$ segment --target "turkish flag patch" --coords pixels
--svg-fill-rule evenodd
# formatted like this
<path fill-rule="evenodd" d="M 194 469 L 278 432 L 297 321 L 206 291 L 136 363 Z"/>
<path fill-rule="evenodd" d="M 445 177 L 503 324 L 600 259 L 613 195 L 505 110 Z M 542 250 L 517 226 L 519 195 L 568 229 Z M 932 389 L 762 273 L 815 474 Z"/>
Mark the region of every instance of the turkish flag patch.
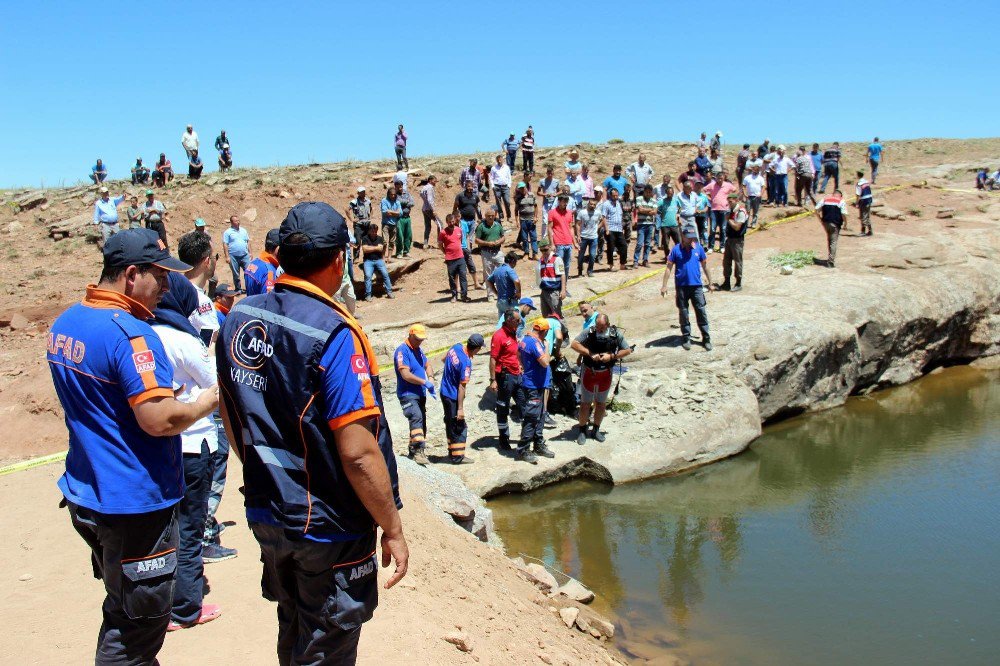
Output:
<path fill-rule="evenodd" d="M 352 355 L 351 360 L 351 369 L 356 374 L 367 374 L 369 370 L 367 362 L 363 355 Z"/>
<path fill-rule="evenodd" d="M 140 373 L 155 371 L 156 367 L 154 355 L 151 350 L 146 350 L 133 353 L 132 358 L 137 372 Z"/>

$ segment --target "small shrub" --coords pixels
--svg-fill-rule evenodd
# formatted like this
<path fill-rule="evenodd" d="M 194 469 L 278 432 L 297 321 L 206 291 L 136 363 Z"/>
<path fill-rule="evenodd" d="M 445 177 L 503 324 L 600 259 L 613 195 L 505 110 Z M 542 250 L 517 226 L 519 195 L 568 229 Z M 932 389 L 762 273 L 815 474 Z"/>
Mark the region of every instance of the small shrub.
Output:
<path fill-rule="evenodd" d="M 610 140 L 606 143 L 615 145 L 619 144 L 623 144 L 626 142 L 622 139 L 618 138 L 614 138 Z"/>
<path fill-rule="evenodd" d="M 914 207 L 907 209 L 907 212 L 911 215 L 915 217 L 921 217 L 922 215 L 922 209 Z"/>
<path fill-rule="evenodd" d="M 781 267 L 786 265 L 790 265 L 794 268 L 801 268 L 814 263 L 815 253 L 813 250 L 797 250 L 799 251 L 784 252 L 773 256 L 768 259 L 768 264 L 773 267 Z"/>
<path fill-rule="evenodd" d="M 608 411 L 615 412 L 620 412 L 625 413 L 634 411 L 634 404 L 624 401 L 615 400 L 608 405 Z"/>

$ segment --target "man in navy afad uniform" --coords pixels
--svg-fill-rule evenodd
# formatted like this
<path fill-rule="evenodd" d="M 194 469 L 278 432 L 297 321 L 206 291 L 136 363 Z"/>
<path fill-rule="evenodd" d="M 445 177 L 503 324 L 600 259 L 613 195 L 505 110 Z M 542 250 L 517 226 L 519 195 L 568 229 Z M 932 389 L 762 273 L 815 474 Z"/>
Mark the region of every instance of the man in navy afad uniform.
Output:
<path fill-rule="evenodd" d="M 408 551 L 401 527 L 395 460 L 383 409 L 377 362 L 367 338 L 354 318 L 331 297 L 341 286 L 349 237 L 345 219 L 326 203 L 304 202 L 292 208 L 280 227 L 279 251 L 284 272 L 271 292 L 246 298 L 231 309 L 223 326 L 217 351 L 222 413 L 233 447 L 244 464 L 245 502 L 248 522 L 261 547 L 263 567 L 262 587 L 265 598 L 278 603 L 278 656 L 280 664 L 355 664 L 361 625 L 372 617 L 377 604 L 376 527 L 382 527 L 382 566 L 396 560 L 395 570 L 384 586 L 389 589 L 407 573 Z"/>
<path fill-rule="evenodd" d="M 183 494 L 184 482 L 180 432 L 213 412 L 218 400 L 215 385 L 202 392 L 192 403 L 175 399 L 173 368 L 159 337 L 148 322 L 168 286 L 168 272 L 187 272 L 191 267 L 170 256 L 156 231 L 131 228 L 111 236 L 103 248 L 104 264 L 98 285 L 90 285 L 82 302 L 70 307 L 55 320 L 49 335 L 47 359 L 69 433 L 69 446 L 65 472 L 58 482 L 74 527 L 91 550 L 95 576 L 103 580 L 106 591 L 95 664 L 154 664 L 167 632 L 174 592 L 178 542 L 177 505 Z"/>

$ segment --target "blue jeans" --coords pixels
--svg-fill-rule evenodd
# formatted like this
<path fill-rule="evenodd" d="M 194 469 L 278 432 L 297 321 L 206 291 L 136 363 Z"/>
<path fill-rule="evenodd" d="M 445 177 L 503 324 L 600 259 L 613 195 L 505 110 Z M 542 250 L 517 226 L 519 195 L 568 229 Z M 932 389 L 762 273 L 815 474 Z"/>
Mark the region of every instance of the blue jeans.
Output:
<path fill-rule="evenodd" d="M 529 249 L 532 256 L 538 254 L 537 229 L 534 220 L 521 220 L 521 226 L 520 241 L 523 252 L 528 253 Z"/>
<path fill-rule="evenodd" d="M 512 172 L 516 169 L 515 168 L 517 154 L 517 150 L 512 151 L 508 150 L 506 153 L 506 162 L 508 166 Z"/>
<path fill-rule="evenodd" d="M 375 271 L 377 270 L 381 276 L 387 296 L 392 294 L 392 288 L 390 276 L 384 260 L 380 258 L 371 260 L 364 260 L 363 265 L 365 280 L 365 299 L 370 298 L 372 294 L 372 278 Z"/>
<path fill-rule="evenodd" d="M 555 245 L 555 255 L 562 258 L 568 276 L 568 270 L 571 265 L 572 255 L 572 245 Z"/>
<path fill-rule="evenodd" d="M 203 539 L 204 543 L 218 543 L 220 528 L 215 516 L 222 499 L 227 473 L 230 444 L 217 410 L 212 416 L 217 430 L 218 444 L 218 450 L 212 454 L 212 467 L 211 482 L 208 494 L 205 524 L 205 531 Z"/>
<path fill-rule="evenodd" d="M 773 177 L 775 185 L 775 196 L 773 200 L 773 203 L 781 205 L 787 205 L 788 201 L 787 184 L 788 174 L 775 174 Z"/>
<path fill-rule="evenodd" d="M 197 454 L 183 453 L 184 494 L 178 505 L 179 545 L 177 551 L 177 565 L 171 616 L 172 621 L 184 624 L 194 622 L 201 615 L 204 583 L 203 578 L 204 569 L 202 554 L 208 496 L 212 478 L 213 464 L 207 441 L 202 440 L 201 451 Z"/>
<path fill-rule="evenodd" d="M 249 264 L 250 260 L 249 255 L 237 256 L 230 254 L 229 262 L 233 278 L 233 288 L 239 290 L 243 289 L 240 277 Z"/>
<path fill-rule="evenodd" d="M 541 235 L 543 238 L 548 236 L 548 214 L 551 209 L 555 208 L 557 202 L 553 201 L 552 203 L 547 203 L 543 201 L 543 209 L 542 218 L 543 216 Z"/>
<path fill-rule="evenodd" d="M 712 210 L 711 225 L 708 243 L 708 248 L 714 247 L 715 240 L 717 232 L 719 237 L 720 249 L 725 246 L 727 234 L 727 215 L 728 211 L 720 211 Z"/>
<path fill-rule="evenodd" d="M 588 275 L 592 274 L 597 254 L 598 239 L 594 238 L 590 239 L 586 238 L 581 238 L 578 256 L 578 272 L 582 275 L 585 256 L 588 266 Z"/>
<path fill-rule="evenodd" d="M 634 251 L 633 261 L 634 265 L 638 265 L 641 256 L 641 262 L 647 262 L 649 257 L 650 246 L 653 240 L 654 225 L 650 224 L 640 224 L 637 228 L 636 245 Z"/>

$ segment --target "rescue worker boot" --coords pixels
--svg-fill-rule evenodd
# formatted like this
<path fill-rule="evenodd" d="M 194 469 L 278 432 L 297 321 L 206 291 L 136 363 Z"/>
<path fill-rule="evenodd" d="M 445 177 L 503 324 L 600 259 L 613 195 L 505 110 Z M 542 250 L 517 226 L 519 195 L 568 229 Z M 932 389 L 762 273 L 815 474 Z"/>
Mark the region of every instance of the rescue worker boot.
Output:
<path fill-rule="evenodd" d="M 514 450 L 510 443 L 509 435 L 501 434 L 498 437 L 498 447 L 497 447 L 499 451 L 509 451 Z"/>
<path fill-rule="evenodd" d="M 411 447 L 409 451 L 410 458 L 419 465 L 424 466 L 429 465 L 429 460 L 423 447 L 417 448 Z"/>
<path fill-rule="evenodd" d="M 531 451 L 529 443 L 523 441 L 522 445 L 517 448 L 515 454 L 515 460 L 522 461 L 533 464 L 537 464 L 538 460 L 536 455 Z"/>
<path fill-rule="evenodd" d="M 534 447 L 534 453 L 539 456 L 550 458 L 554 458 L 555 454 L 548 448 L 544 441 L 540 442 L 537 442 Z"/>

